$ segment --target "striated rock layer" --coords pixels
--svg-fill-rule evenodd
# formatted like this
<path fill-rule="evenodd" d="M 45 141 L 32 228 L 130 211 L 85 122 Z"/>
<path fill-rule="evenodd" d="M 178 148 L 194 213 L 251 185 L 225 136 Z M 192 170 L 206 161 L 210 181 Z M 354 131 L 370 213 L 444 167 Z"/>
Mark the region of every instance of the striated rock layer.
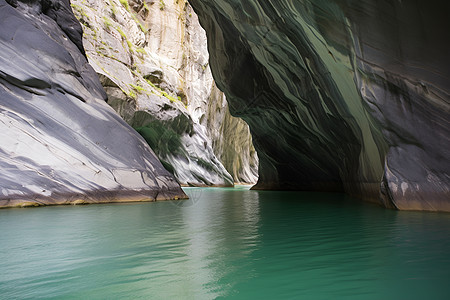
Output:
<path fill-rule="evenodd" d="M 259 180 L 256 188 L 331 191 L 344 191 L 352 195 L 399 209 L 450 211 L 450 143 L 449 108 L 450 48 L 447 30 L 450 26 L 448 17 L 449 3 L 441 1 L 323 0 L 312 1 L 264 0 L 189 0 L 207 33 L 211 67 L 218 87 L 226 94 L 232 114 L 242 118 L 249 124 L 260 161 Z"/>
<path fill-rule="evenodd" d="M 0 185 L 0 207 L 132 201 L 149 201 L 182 198 L 186 197 L 175 179 L 163 167 L 145 141 L 105 103 L 106 95 L 95 72 L 87 62 L 81 40 L 81 27 L 73 15 L 68 1 L 10 1 L 0 0 Z"/>
<path fill-rule="evenodd" d="M 178 181 L 184 185 L 209 186 L 231 186 L 234 182 L 257 182 L 257 159 L 252 143 L 248 127 L 242 120 L 232 117 L 228 112 L 223 94 L 215 86 L 208 62 L 206 35 L 190 5 L 184 0 L 147 1 L 135 0 L 124 1 L 114 0 L 72 0 L 72 7 L 84 30 L 84 43 L 89 61 L 100 77 L 109 99 L 108 103 L 145 138 L 167 169 L 172 172 Z"/>

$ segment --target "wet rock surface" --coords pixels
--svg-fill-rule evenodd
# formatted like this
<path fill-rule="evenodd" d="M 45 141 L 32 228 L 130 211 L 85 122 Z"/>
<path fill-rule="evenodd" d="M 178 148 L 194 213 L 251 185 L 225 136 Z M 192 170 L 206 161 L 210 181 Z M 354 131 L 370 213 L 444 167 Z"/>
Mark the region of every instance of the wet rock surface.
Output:
<path fill-rule="evenodd" d="M 86 60 L 81 43 L 81 29 L 71 11 L 68 1 L 0 1 L 0 171 L 0 207 L 58 204 L 79 204 L 105 202 L 148 201 L 181 198 L 185 195 L 171 174 L 166 171 L 144 140 L 107 105 L 105 93 L 95 72 Z"/>
<path fill-rule="evenodd" d="M 207 34 L 211 68 L 218 87 L 225 92 L 232 114 L 242 118 L 249 124 L 260 163 L 258 188 L 330 191 L 343 191 L 354 196 L 399 209 L 450 211 L 450 148 L 449 103 L 450 41 L 447 37 L 449 4 L 441 1 L 384 1 L 372 0 L 324 1 L 246 0 L 242 1 L 190 0 Z"/>

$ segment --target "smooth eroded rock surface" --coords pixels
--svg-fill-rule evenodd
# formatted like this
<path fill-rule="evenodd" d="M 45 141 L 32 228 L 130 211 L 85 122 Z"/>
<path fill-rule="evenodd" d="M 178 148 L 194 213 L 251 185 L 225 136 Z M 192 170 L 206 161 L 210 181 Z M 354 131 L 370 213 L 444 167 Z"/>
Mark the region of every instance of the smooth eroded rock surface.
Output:
<path fill-rule="evenodd" d="M 206 39 L 206 34 L 199 24 L 197 17 L 186 0 L 145 1 L 135 0 L 125 1 L 113 0 L 73 0 L 72 5 L 73 11 L 82 24 L 84 31 L 84 42 L 89 61 L 100 77 L 109 99 L 108 103 L 130 124 L 142 134 L 164 165 L 182 185 L 209 186 L 231 186 L 235 182 L 255 183 L 257 179 L 257 157 L 253 147 L 248 127 L 243 121 L 230 115 L 227 108 L 223 93 L 219 91 L 214 83 L 209 66 Z"/>
<path fill-rule="evenodd" d="M 332 1 L 244 0 L 189 0 L 207 33 L 211 67 L 218 86 L 226 95 L 232 114 L 242 118 L 249 124 L 260 161 L 258 188 L 333 191 L 344 191 L 352 195 L 399 209 L 450 211 L 450 150 L 449 102 L 450 74 L 449 3 L 442 1 L 428 1 L 336 0 Z"/>
<path fill-rule="evenodd" d="M 166 171 L 144 140 L 105 103 L 106 95 L 95 72 L 87 62 L 81 41 L 81 27 L 73 15 L 68 1 L 0 1 L 0 195 L 0 207 L 58 204 L 76 204 L 106 202 L 145 201 L 184 198 L 185 195 L 171 174 Z"/>

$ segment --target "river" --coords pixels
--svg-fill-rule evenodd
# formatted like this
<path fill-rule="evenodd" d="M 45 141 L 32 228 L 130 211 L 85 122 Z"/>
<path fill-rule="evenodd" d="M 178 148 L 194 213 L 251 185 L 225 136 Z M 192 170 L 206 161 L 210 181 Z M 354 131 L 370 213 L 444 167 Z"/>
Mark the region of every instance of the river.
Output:
<path fill-rule="evenodd" d="M 0 210 L 0 299 L 217 299 L 450 299 L 450 213 L 406 212 L 387 210 L 374 205 L 362 203 L 341 194 L 293 192 L 255 191 L 240 186 L 236 188 L 185 188 L 191 200 L 147 203 L 44 207 Z"/>

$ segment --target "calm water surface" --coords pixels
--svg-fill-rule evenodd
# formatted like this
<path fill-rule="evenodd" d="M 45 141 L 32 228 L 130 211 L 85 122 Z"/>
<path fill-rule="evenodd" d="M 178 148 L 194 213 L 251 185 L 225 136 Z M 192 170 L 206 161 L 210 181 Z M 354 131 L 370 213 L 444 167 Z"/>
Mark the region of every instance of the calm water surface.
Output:
<path fill-rule="evenodd" d="M 356 202 L 342 195 L 287 192 L 250 191 L 243 188 L 227 189 L 213 188 L 209 189 L 189 188 L 185 191 L 192 197 L 188 201 L 129 204 L 51 207 L 0 210 L 0 299 L 48 298 L 69 299 L 349 299 L 450 299 L 450 214 L 438 213 L 398 212 Z"/>

